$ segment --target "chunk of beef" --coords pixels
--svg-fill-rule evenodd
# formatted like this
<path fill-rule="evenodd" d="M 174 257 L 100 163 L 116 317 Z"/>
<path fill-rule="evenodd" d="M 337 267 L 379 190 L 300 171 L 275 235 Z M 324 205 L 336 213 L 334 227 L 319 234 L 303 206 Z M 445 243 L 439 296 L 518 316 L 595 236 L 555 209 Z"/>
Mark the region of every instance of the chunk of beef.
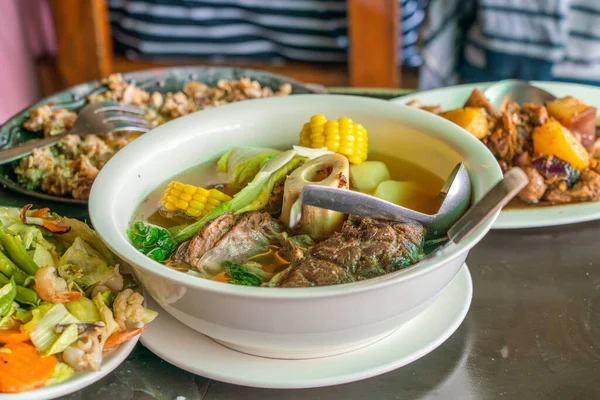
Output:
<path fill-rule="evenodd" d="M 463 107 L 473 107 L 484 108 L 491 116 L 498 117 L 501 115 L 498 112 L 491 104 L 479 89 L 475 88 L 466 102 Z"/>
<path fill-rule="evenodd" d="M 517 130 L 515 125 L 510 115 L 505 113 L 499 121 L 493 133 L 487 138 L 486 143 L 488 147 L 496 157 L 498 159 L 506 162 L 507 166 L 511 166 L 514 158 L 520 152 Z"/>
<path fill-rule="evenodd" d="M 425 235 L 425 229 L 419 224 L 413 221 L 401 222 L 384 221 L 365 217 L 350 216 L 343 226 L 341 231 L 314 246 L 307 257 L 301 261 L 292 263 L 286 276 L 280 280 L 280 287 L 298 287 L 319 286 L 366 279 L 400 269 L 418 262 L 422 254 Z M 340 270 L 346 271 L 343 275 Z"/>
<path fill-rule="evenodd" d="M 547 191 L 544 197 L 545 200 L 551 203 L 555 204 L 579 202 L 592 201 L 596 201 L 600 200 L 600 172 L 593 169 L 587 169 L 581 172 L 581 175 L 577 183 L 570 189 L 563 185 L 559 184 Z"/>
<path fill-rule="evenodd" d="M 324 260 L 308 257 L 296 263 L 294 267 L 289 270 L 280 287 L 294 288 L 292 287 L 300 287 L 323 286 L 347 283 L 354 281 L 353 276 L 342 267 L 334 263 Z"/>
<path fill-rule="evenodd" d="M 540 126 L 544 124 L 548 120 L 549 116 L 546 107 L 541 105 L 525 104 L 521 110 L 524 117 L 522 119 L 530 123 L 534 127 Z"/>
<path fill-rule="evenodd" d="M 537 203 L 544 195 L 547 189 L 547 186 L 542 175 L 534 168 L 530 166 L 527 166 L 522 169 L 526 174 L 529 180 L 528 185 L 517 195 L 520 199 L 528 203 Z"/>
<path fill-rule="evenodd" d="M 189 263 L 194 267 L 203 275 L 207 277 L 211 277 L 222 270 L 222 262 L 229 261 L 239 264 L 243 264 L 250 257 L 268 251 L 271 244 L 280 242 L 283 230 L 283 226 L 266 212 L 254 212 L 246 214 L 239 219 L 209 250 L 204 252 L 200 257 L 192 257 Z"/>
<path fill-rule="evenodd" d="M 173 257 L 173 261 L 176 263 L 184 262 L 190 265 L 193 260 L 202 257 L 208 250 L 212 249 L 215 245 L 227 232 L 236 219 L 232 213 L 226 213 L 208 222 L 201 231 L 196 234 L 192 239 L 181 244 Z"/>

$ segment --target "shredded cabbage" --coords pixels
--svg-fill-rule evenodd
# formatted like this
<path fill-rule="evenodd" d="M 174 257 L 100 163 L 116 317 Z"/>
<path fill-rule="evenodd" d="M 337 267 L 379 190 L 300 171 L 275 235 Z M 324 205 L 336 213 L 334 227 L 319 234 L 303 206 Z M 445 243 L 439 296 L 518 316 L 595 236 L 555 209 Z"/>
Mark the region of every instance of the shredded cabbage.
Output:
<path fill-rule="evenodd" d="M 105 260 L 102 255 L 88 244 L 82 238 L 77 237 L 60 259 L 58 270 L 60 276 L 67 281 L 74 281 L 80 286 L 86 288 L 91 286 L 105 279 L 112 274 L 113 270 L 109 268 Z"/>
<path fill-rule="evenodd" d="M 191 224 L 184 227 L 176 227 L 169 229 L 174 235 L 175 240 L 180 243 L 191 238 L 208 222 L 227 212 L 244 212 L 258 210 L 265 206 L 276 182 L 283 178 L 304 160 L 300 157 L 296 157 L 296 150 L 290 150 L 269 161 L 265 164 L 250 183 L 239 192 L 233 196 L 232 200 L 224 203 L 212 210 L 199 220 Z"/>
<path fill-rule="evenodd" d="M 59 361 L 57 362 L 54 370 L 50 378 L 46 381 L 45 386 L 53 385 L 54 384 L 59 383 L 69 378 L 73 375 L 74 371 L 72 367 L 65 363 Z"/>
<path fill-rule="evenodd" d="M 47 356 L 53 354 L 57 354 L 63 352 L 67 347 L 73 343 L 78 340 L 78 328 L 76 324 L 71 324 L 64 329 L 59 335 L 52 345 L 42 353 L 43 356 Z"/>
<path fill-rule="evenodd" d="M 16 314 L 20 308 L 17 302 L 13 302 L 9 309 L 6 313 L 0 320 L 0 329 L 13 329 L 18 328 L 19 324 L 16 318 Z"/>
<path fill-rule="evenodd" d="M 51 303 L 42 303 L 40 306 L 32 310 L 31 311 L 31 317 L 27 323 L 20 328 L 23 330 L 31 331 L 35 325 L 54 305 Z"/>
<path fill-rule="evenodd" d="M 34 261 L 37 265 L 41 267 L 48 266 L 56 268 L 57 263 L 53 256 L 51 252 L 43 246 L 37 246 L 34 251 L 32 257 Z"/>
<path fill-rule="evenodd" d="M 66 303 L 65 302 L 65 306 L 71 314 L 72 314 L 82 322 L 85 323 L 94 323 L 100 321 L 101 319 L 100 313 L 93 302 L 93 301 L 86 297 L 81 297 L 80 299 Z"/>
<path fill-rule="evenodd" d="M 56 237 L 67 247 L 72 246 L 77 238 L 82 240 L 100 254 L 102 259 L 110 266 L 114 266 L 116 262 L 114 255 L 91 228 L 85 223 L 76 219 L 64 218 L 63 221 L 65 223 L 71 228 L 69 232 L 63 233 Z"/>
<path fill-rule="evenodd" d="M 17 286 L 13 278 L 11 278 L 10 282 L 4 285 L 0 289 L 0 317 L 4 317 L 6 315 L 10 312 L 17 293 Z"/>
<path fill-rule="evenodd" d="M 107 337 L 113 333 L 120 329 L 114 318 L 112 311 L 108 308 L 104 302 L 103 298 L 102 293 L 98 293 L 93 299 L 94 304 L 100 313 L 101 319 L 105 324 L 106 334 L 107 332 Z"/>
<path fill-rule="evenodd" d="M 272 154 L 275 153 L 280 155 L 281 151 L 272 148 L 251 147 L 246 147 L 242 148 L 236 148 L 227 152 L 221 156 L 217 163 L 218 172 L 223 173 L 231 173 L 237 165 L 255 157 L 261 154 L 268 153 Z"/>
<path fill-rule="evenodd" d="M 62 351 L 77 339 L 77 334 L 73 340 L 72 336 L 64 336 L 60 342 L 57 342 L 66 331 L 65 329 L 62 334 L 58 334 L 55 329 L 57 324 L 66 325 L 81 323 L 81 321 L 71 314 L 63 304 L 55 304 L 40 318 L 36 320 L 34 309 L 33 327 L 30 334 L 31 341 L 40 352 L 46 355 Z M 57 351 L 55 350 L 62 348 L 62 350 Z M 67 342 L 72 339 L 72 342 Z"/>

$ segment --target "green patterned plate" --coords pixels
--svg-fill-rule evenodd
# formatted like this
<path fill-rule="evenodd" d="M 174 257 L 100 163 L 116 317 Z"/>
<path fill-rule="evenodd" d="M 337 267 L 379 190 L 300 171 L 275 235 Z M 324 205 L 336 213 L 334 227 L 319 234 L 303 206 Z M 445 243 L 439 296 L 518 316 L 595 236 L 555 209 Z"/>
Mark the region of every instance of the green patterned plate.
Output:
<path fill-rule="evenodd" d="M 293 94 L 324 93 L 323 89 L 304 84 L 280 75 L 254 70 L 223 67 L 172 67 L 127 73 L 123 74 L 125 79 L 148 91 L 158 91 L 162 93 L 181 91 L 189 80 L 196 80 L 213 87 L 220 79 L 237 80 L 246 77 L 260 82 L 263 87 L 268 87 L 274 90 L 284 83 L 291 83 Z M 43 99 L 15 115 L 0 127 L 0 150 L 12 147 L 36 137 L 36 135 L 22 128 L 22 124 L 28 117 L 30 110 L 49 103 L 53 103 L 62 108 L 77 111 L 86 104 L 86 96 L 107 90 L 97 80 L 78 85 L 47 97 Z M 72 204 L 86 205 L 87 201 L 47 194 L 37 190 L 31 190 L 19 185 L 14 171 L 15 163 L 0 166 L 0 183 L 4 187 L 28 196 L 32 196 L 41 200 Z"/>

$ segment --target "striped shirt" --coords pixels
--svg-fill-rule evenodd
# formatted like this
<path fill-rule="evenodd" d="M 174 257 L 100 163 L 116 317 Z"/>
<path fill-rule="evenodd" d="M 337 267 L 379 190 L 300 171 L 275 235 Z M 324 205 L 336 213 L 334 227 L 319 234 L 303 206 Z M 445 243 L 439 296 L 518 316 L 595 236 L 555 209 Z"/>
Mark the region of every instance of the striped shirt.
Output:
<path fill-rule="evenodd" d="M 282 62 L 287 61 L 326 63 L 346 63 L 349 44 L 347 35 L 346 0 L 108 0 L 115 53 L 133 59 L 201 58 L 216 61 L 236 60 Z M 402 8 L 401 59 L 397 62 L 417 67 L 422 62 L 417 50 L 417 31 L 423 20 L 426 0 L 397 0 Z"/>
<path fill-rule="evenodd" d="M 420 42 L 424 63 L 420 77 L 419 88 L 425 89 L 465 82 L 479 82 L 513 78 L 529 80 L 552 80 L 600 85 L 600 0 L 595 0 L 431 0 L 422 26 Z"/>

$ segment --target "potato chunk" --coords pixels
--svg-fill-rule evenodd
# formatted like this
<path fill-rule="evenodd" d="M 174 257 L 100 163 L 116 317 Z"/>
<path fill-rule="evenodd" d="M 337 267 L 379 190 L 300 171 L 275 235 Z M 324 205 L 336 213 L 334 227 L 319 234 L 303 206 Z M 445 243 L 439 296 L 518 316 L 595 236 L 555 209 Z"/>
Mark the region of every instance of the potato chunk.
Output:
<path fill-rule="evenodd" d="M 428 198 L 417 182 L 409 181 L 400 181 L 386 180 L 378 185 L 374 193 L 374 196 L 398 205 L 414 210 L 420 210 L 424 198 Z"/>
<path fill-rule="evenodd" d="M 593 143 L 595 139 L 596 117 L 596 108 L 586 105 L 581 100 L 568 96 L 546 103 L 546 107 L 550 115 L 560 122 L 564 126 L 571 131 L 579 135 L 582 143 L 588 149 Z"/>
<path fill-rule="evenodd" d="M 482 139 L 488 135 L 490 131 L 487 118 L 484 112 L 481 108 L 471 107 L 467 107 L 460 109 L 455 109 L 444 112 L 439 115 L 453 122 L 469 132 L 478 139 Z"/>
<path fill-rule="evenodd" d="M 369 193 L 373 192 L 381 182 L 390 179 L 390 174 L 384 162 L 377 161 L 367 161 L 357 165 L 350 165 L 350 179 L 353 187 L 359 191 Z"/>
<path fill-rule="evenodd" d="M 570 164 L 574 169 L 581 170 L 585 169 L 589 164 L 590 157 L 587 151 L 572 133 L 556 120 L 550 120 L 543 125 L 535 128 L 532 134 L 534 152 L 548 156 L 552 155 Z"/>

